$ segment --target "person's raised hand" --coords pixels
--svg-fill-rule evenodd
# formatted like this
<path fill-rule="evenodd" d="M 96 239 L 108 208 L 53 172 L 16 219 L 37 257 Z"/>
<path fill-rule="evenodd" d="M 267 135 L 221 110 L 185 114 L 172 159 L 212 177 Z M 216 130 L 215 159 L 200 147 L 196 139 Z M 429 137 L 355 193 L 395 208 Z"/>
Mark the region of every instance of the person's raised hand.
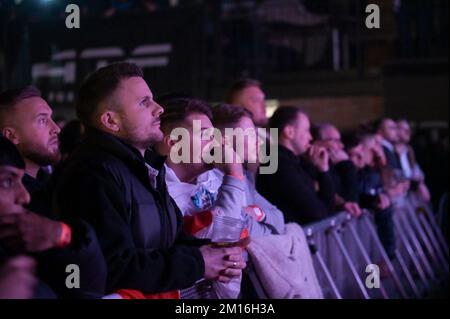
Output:
<path fill-rule="evenodd" d="M 60 238 L 62 230 L 62 223 L 57 221 L 52 220 L 32 212 L 27 212 L 22 214 L 2 216 L 0 219 L 0 240 L 3 246 L 16 253 L 31 252 L 35 252 L 44 251 L 56 247 Z"/>
<path fill-rule="evenodd" d="M 385 194 L 381 193 L 380 193 L 377 198 L 376 207 L 381 210 L 383 210 L 387 208 L 391 205 L 391 202 L 389 196 Z"/>
<path fill-rule="evenodd" d="M 345 202 L 343 206 L 344 210 L 351 214 L 354 217 L 359 217 L 362 213 L 361 209 L 358 203 L 354 202 Z"/>
<path fill-rule="evenodd" d="M 349 160 L 349 155 L 343 150 L 341 150 L 329 149 L 329 157 L 331 161 L 333 164 L 337 164 L 344 161 Z"/>
<path fill-rule="evenodd" d="M 222 141 L 212 141 L 205 149 L 206 152 L 210 152 L 212 148 L 220 146 L 222 156 L 217 156 L 213 162 L 212 165 L 222 171 L 225 175 L 229 175 L 239 177 L 243 177 L 244 172 L 243 169 L 243 161 L 240 155 L 236 153 L 232 146 L 230 141 L 226 138 L 222 138 Z"/>
<path fill-rule="evenodd" d="M 323 172 L 327 172 L 329 169 L 329 155 L 328 151 L 324 147 L 316 145 L 311 145 L 311 146 L 307 152 L 307 157 L 310 161 L 319 171 Z"/>

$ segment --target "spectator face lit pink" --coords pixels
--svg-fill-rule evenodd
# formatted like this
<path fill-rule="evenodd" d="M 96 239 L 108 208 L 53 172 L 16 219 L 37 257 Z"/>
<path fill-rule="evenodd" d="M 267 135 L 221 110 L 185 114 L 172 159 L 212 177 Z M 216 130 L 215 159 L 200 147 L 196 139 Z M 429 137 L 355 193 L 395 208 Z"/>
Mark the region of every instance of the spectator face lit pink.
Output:
<path fill-rule="evenodd" d="M 22 183 L 22 178 L 24 174 L 24 170 L 17 168 L 9 166 L 0 166 L 0 216 L 15 214 L 19 214 L 24 212 L 24 206 L 30 202 L 30 196 Z"/>
<path fill-rule="evenodd" d="M 9 118 L 4 130 L 9 129 L 8 138 L 17 146 L 23 157 L 41 166 L 44 166 L 57 163 L 60 159 L 59 144 L 58 136 L 61 130 L 52 119 L 52 110 L 45 100 L 39 97 L 32 97 L 23 100 L 16 104 Z"/>

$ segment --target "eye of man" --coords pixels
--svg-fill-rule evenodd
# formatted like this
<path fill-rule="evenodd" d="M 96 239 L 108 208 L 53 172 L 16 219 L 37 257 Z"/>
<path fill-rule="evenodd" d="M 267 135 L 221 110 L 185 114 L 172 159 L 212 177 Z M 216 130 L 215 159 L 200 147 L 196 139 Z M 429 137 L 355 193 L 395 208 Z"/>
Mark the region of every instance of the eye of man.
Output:
<path fill-rule="evenodd" d="M 145 97 L 140 103 L 141 106 L 147 107 L 151 104 L 151 100 L 150 97 Z"/>
<path fill-rule="evenodd" d="M 8 189 L 12 187 L 15 181 L 15 180 L 12 175 L 11 177 L 10 175 L 8 176 L 1 176 L 0 179 L 0 188 L 3 189 Z"/>
<path fill-rule="evenodd" d="M 48 122 L 48 118 L 45 116 L 39 116 L 38 119 L 38 123 L 41 125 L 46 125 Z"/>

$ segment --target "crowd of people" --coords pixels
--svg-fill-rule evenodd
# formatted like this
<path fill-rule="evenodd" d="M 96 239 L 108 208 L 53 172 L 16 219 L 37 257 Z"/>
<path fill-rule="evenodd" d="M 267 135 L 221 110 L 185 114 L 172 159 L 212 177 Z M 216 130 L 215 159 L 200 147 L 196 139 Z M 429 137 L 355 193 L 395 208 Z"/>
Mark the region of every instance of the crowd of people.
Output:
<path fill-rule="evenodd" d="M 142 70 L 132 63 L 120 62 L 98 69 L 83 82 L 77 93 L 76 110 L 78 119 L 61 128 L 52 120 L 52 110 L 37 88 L 31 86 L 3 91 L 0 98 L 0 298 L 140 298 L 149 299 L 182 298 L 185 290 L 195 288 L 191 298 L 251 298 L 257 295 L 247 272 L 249 258 L 247 249 L 253 239 L 285 234 L 287 222 L 302 226 L 322 220 L 344 210 L 357 217 L 365 207 L 373 212 L 380 238 L 389 256 L 393 258 L 396 245 L 392 214 L 396 201 L 409 192 L 415 192 L 425 202 L 431 201 L 423 174 L 410 146 L 411 130 L 407 120 L 385 118 L 342 135 L 332 123 L 311 124 L 308 116 L 297 107 L 280 106 L 269 120 L 265 115 L 265 94 L 259 81 L 247 79 L 236 82 L 231 88 L 225 102 L 214 106 L 199 98 L 180 94 L 171 94 L 156 98 L 144 79 Z M 219 246 L 212 241 L 216 221 L 225 216 L 244 223 L 238 243 Z M 272 174 L 262 174 L 258 162 L 261 144 L 277 145 L 277 171 Z M 67 283 L 67 265 L 76 265 L 80 270 L 79 280 L 71 285 Z M 250 133 L 239 146 L 238 138 L 227 139 L 227 130 L 238 128 Z M 231 161 L 205 161 L 205 153 L 214 157 L 219 152 Z M 188 160 L 178 161 L 175 155 L 186 150 Z M 186 140 L 174 133 L 178 128 L 188 133 Z M 208 133 L 215 129 L 222 133 L 221 140 Z M 272 135 L 268 128 L 277 129 L 278 139 Z"/>

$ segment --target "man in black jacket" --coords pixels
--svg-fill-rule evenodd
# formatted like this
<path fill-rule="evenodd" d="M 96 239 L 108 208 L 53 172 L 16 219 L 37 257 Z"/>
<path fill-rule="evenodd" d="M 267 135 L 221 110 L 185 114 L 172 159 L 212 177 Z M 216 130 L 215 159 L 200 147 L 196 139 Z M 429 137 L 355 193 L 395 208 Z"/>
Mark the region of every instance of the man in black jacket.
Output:
<path fill-rule="evenodd" d="M 330 171 L 335 187 L 337 195 L 337 204 L 339 208 L 348 212 L 357 217 L 361 214 L 361 210 L 358 204 L 358 193 L 357 172 L 355 167 L 345 150 L 341 139 L 341 135 L 338 129 L 333 124 L 325 123 L 315 126 L 314 131 L 314 144 L 320 145 L 326 148 L 329 154 L 330 162 Z"/>
<path fill-rule="evenodd" d="M 358 192 L 359 202 L 362 207 L 373 211 L 378 233 L 381 241 L 389 257 L 394 258 L 396 246 L 395 234 L 393 220 L 393 212 L 390 198 L 385 189 L 383 183 L 382 172 L 385 161 L 383 150 L 376 142 L 374 136 L 366 133 L 356 135 L 352 136 L 347 140 L 346 147 L 352 161 L 357 169 Z"/>
<path fill-rule="evenodd" d="M 329 173 L 329 160 L 328 153 L 323 147 L 311 145 L 310 123 L 308 117 L 296 107 L 279 107 L 270 120 L 270 128 L 278 128 L 279 142 L 278 170 L 273 174 L 259 175 L 257 181 L 257 190 L 284 213 L 287 222 L 297 222 L 301 224 L 311 223 L 325 218 L 333 213 L 335 206 L 335 190 L 332 179 Z"/>
<path fill-rule="evenodd" d="M 203 278 L 227 282 L 232 278 L 240 275 L 245 265 L 240 248 L 218 249 L 205 245 L 205 241 L 198 240 L 184 234 L 182 230 L 182 216 L 167 190 L 165 183 L 164 158 L 147 149 L 163 138 L 159 117 L 163 110 L 153 99 L 153 95 L 143 77 L 142 70 L 132 63 L 117 63 L 97 70 L 81 85 L 76 106 L 79 119 L 87 128 L 85 140 L 69 159 L 57 188 L 57 206 L 61 212 L 88 220 L 96 231 L 106 259 L 108 268 L 107 287 L 108 292 L 128 290 L 140 291 L 143 295 L 174 291 L 188 287 Z"/>
<path fill-rule="evenodd" d="M 52 110 L 36 88 L 31 87 L 6 90 L 0 94 L 0 131 L 2 135 L 14 143 L 25 161 L 25 174 L 22 180 L 31 196 L 31 201 L 26 206 L 28 213 L 4 218 L 0 222 L 1 226 L 0 238 L 10 237 L 8 249 L 18 252 L 26 252 L 35 254 L 38 261 L 38 273 L 55 291 L 59 297 L 76 298 L 97 298 L 104 295 L 106 276 L 106 265 L 94 231 L 87 223 L 77 219 L 65 220 L 61 222 L 52 207 L 52 188 L 49 175 L 42 168 L 56 164 L 60 158 L 59 151 L 58 135 L 60 130 L 51 118 Z M 77 265 L 80 270 L 80 285 L 77 289 L 69 287 L 66 283 L 68 275 L 65 269 L 70 265 Z"/>

